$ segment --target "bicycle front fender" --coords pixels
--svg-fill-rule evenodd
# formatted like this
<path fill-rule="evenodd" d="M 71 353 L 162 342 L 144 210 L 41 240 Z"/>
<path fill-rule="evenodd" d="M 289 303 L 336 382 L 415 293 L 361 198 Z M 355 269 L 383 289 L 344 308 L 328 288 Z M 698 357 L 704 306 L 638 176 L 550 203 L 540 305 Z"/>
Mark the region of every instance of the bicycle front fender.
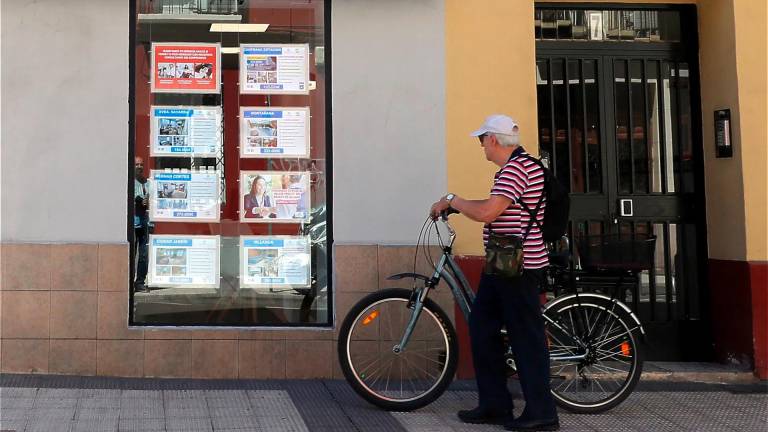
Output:
<path fill-rule="evenodd" d="M 639 319 L 629 307 L 623 303 L 617 300 L 612 300 L 611 297 L 605 295 L 593 293 L 581 293 L 577 295 L 581 299 L 589 300 L 590 299 L 598 299 L 608 304 L 614 302 L 623 309 L 623 311 L 633 319 L 644 338 L 646 334 L 645 331 Z M 568 295 L 556 298 L 544 305 L 543 312 L 544 313 L 551 308 L 562 303 L 570 300 L 576 297 L 576 294 L 568 294 Z"/>
<path fill-rule="evenodd" d="M 424 275 L 410 272 L 405 272 L 407 273 L 400 273 L 391 275 L 387 277 L 387 280 L 398 280 L 408 278 L 424 280 L 425 282 L 429 282 L 430 278 Z"/>

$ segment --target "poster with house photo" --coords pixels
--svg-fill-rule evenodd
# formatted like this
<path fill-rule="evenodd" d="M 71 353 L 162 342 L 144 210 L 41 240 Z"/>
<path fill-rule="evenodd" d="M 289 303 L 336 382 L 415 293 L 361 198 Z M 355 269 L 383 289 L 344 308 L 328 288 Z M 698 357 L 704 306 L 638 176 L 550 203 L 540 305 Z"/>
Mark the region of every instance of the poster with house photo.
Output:
<path fill-rule="evenodd" d="M 306 236 L 241 236 L 240 242 L 241 260 L 240 288 L 305 288 L 310 286 L 311 263 L 310 246 L 310 239 Z"/>
<path fill-rule="evenodd" d="M 290 108 L 276 107 L 240 107 L 240 157 L 245 158 L 305 158 L 309 156 L 309 107 L 294 107 Z"/>

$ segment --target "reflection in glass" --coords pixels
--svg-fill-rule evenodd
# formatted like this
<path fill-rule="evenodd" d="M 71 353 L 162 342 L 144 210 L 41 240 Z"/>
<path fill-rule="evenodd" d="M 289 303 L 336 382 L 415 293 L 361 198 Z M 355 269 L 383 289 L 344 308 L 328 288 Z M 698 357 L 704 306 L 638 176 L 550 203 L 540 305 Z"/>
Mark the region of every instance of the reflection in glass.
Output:
<path fill-rule="evenodd" d="M 620 29 L 621 11 L 603 11 L 603 30 L 604 38 L 608 40 L 618 40 L 620 37 Z"/>
<path fill-rule="evenodd" d="M 646 126 L 645 115 L 646 111 L 645 106 L 645 92 L 643 82 L 643 64 L 642 60 L 632 60 L 630 63 L 631 102 L 632 106 L 631 111 L 632 145 L 634 180 L 634 185 L 633 192 L 638 193 L 648 193 L 648 153 L 645 138 L 645 130 Z"/>
<path fill-rule="evenodd" d="M 587 18 L 586 11 L 582 10 L 575 10 L 571 11 L 573 19 L 572 34 L 573 39 L 584 40 L 589 39 L 589 35 L 588 24 Z"/>
<path fill-rule="evenodd" d="M 542 38 L 542 11 L 538 9 L 537 8 L 534 12 L 534 17 L 535 39 L 538 39 L 537 40 Z"/>
<path fill-rule="evenodd" d="M 659 28 L 660 40 L 667 42 L 679 42 L 681 39 L 681 32 L 680 13 L 677 11 L 659 11 Z"/>
<path fill-rule="evenodd" d="M 600 134 L 599 101 L 599 96 L 597 80 L 597 60 L 583 60 L 583 76 L 585 88 L 585 95 L 587 123 L 587 129 L 586 133 L 587 143 L 588 191 L 594 193 L 598 193 L 602 192 L 602 167 Z"/>
<path fill-rule="evenodd" d="M 557 39 L 557 28 L 556 24 L 557 16 L 557 11 L 553 10 L 548 10 L 546 9 L 542 11 L 541 26 L 541 34 L 542 39 Z"/>
<path fill-rule="evenodd" d="M 616 148 L 618 167 L 619 193 L 628 194 L 632 192 L 632 163 L 630 133 L 629 129 L 630 125 L 629 117 L 630 113 L 629 106 L 629 89 L 627 81 L 627 70 L 626 62 L 622 60 L 616 60 L 614 63 L 614 84 L 616 136 Z"/>
<path fill-rule="evenodd" d="M 681 180 L 681 192 L 693 192 L 694 178 L 694 165 L 693 144 L 691 120 L 690 93 L 689 69 L 687 63 L 678 63 L 678 106 L 679 108 L 677 121 L 679 122 L 680 134 L 680 148 Z"/>
<path fill-rule="evenodd" d="M 624 40 L 634 40 L 635 35 L 634 28 L 634 11 L 620 11 L 620 35 L 619 39 Z"/>
<path fill-rule="evenodd" d="M 570 167 L 567 135 L 568 122 L 567 113 L 567 92 L 565 80 L 565 62 L 561 59 L 555 59 L 551 61 L 554 102 L 553 104 L 554 110 L 555 129 L 554 138 L 554 151 L 552 156 L 552 160 L 555 176 L 560 180 L 567 190 L 570 190 Z"/>
<path fill-rule="evenodd" d="M 543 161 L 550 166 L 553 148 L 552 135 L 551 131 L 552 127 L 551 104 L 551 96 L 549 82 L 549 70 L 547 60 L 537 60 L 537 99 L 538 115 L 540 155 Z"/>
<path fill-rule="evenodd" d="M 568 10 L 558 10 L 557 13 L 557 19 L 556 23 L 557 29 L 557 38 L 563 40 L 572 39 L 572 11 Z"/>
<path fill-rule="evenodd" d="M 674 64 L 666 61 L 662 63 L 662 81 L 664 144 L 664 159 L 666 162 L 667 193 L 673 193 L 679 189 L 679 171 L 677 123 L 677 102 L 676 79 L 674 73 Z"/>
<path fill-rule="evenodd" d="M 651 167 L 650 174 L 650 192 L 659 193 L 663 192 L 662 187 L 662 180 L 661 172 L 662 168 L 661 155 L 660 126 L 659 118 L 660 112 L 658 80 L 659 72 L 658 73 L 659 61 L 648 61 L 646 64 L 646 76 L 648 116 L 649 131 L 648 132 L 648 144 L 650 153 L 649 157 L 650 159 L 649 163 Z"/>
<path fill-rule="evenodd" d="M 570 113 L 571 117 L 570 122 L 571 127 L 570 134 L 571 178 L 572 192 L 577 193 L 582 193 L 586 192 L 585 185 L 586 181 L 584 133 L 584 115 L 582 90 L 578 60 L 568 60 L 567 69 L 568 76 L 570 103 Z"/>
<path fill-rule="evenodd" d="M 536 39 L 563 40 L 601 40 L 651 42 L 680 42 L 680 13 L 676 11 L 638 10 L 604 10 L 600 11 L 588 10 L 536 9 L 534 19 L 535 35 Z"/>

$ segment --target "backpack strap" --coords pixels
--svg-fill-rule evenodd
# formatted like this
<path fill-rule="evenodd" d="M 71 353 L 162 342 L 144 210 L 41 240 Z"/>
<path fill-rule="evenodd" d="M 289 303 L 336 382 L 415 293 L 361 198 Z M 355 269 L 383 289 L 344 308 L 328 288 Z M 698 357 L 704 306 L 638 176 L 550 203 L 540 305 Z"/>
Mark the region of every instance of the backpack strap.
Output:
<path fill-rule="evenodd" d="M 534 223 L 535 223 L 543 233 L 543 225 L 539 222 L 537 217 L 545 196 L 545 189 L 543 189 L 539 200 L 533 210 L 529 206 L 525 204 L 521 197 L 519 201 L 520 206 L 529 214 L 530 220 L 523 239 L 526 239 Z M 536 163 L 541 168 L 544 178 L 544 188 L 546 188 L 547 176 L 547 171 L 542 162 L 534 157 L 527 153 L 521 155 Z"/>

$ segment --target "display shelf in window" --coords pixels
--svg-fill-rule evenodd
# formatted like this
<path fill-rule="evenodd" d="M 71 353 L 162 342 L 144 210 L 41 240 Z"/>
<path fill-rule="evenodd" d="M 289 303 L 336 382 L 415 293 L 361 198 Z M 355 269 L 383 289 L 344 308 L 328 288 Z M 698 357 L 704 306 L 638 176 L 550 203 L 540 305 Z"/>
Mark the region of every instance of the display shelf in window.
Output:
<path fill-rule="evenodd" d="M 221 44 L 215 43 L 152 42 L 150 83 L 152 93 L 190 93 L 219 94 L 221 89 Z"/>
<path fill-rule="evenodd" d="M 240 51 L 239 65 L 240 73 L 240 94 L 287 94 L 304 95 L 309 94 L 309 44 L 240 44 Z"/>
<path fill-rule="evenodd" d="M 240 221 L 248 223 L 308 223 L 310 216 L 310 172 L 273 171 L 240 171 Z"/>
<path fill-rule="evenodd" d="M 310 116 L 308 107 L 240 107 L 240 157 L 245 158 L 305 158 L 309 157 Z"/>
<path fill-rule="evenodd" d="M 218 106 L 152 106 L 150 111 L 151 137 L 150 156 L 155 157 L 215 157 L 221 152 L 222 140 L 222 109 Z"/>
<path fill-rule="evenodd" d="M 149 235 L 149 287 L 180 288 L 218 288 L 220 284 L 220 236 L 184 235 Z"/>
<path fill-rule="evenodd" d="M 310 238 L 306 236 L 241 236 L 240 241 L 240 288 L 267 288 L 271 290 L 278 288 L 309 288 L 311 284 L 311 265 Z"/>
<path fill-rule="evenodd" d="M 154 222 L 160 221 L 167 222 L 219 222 L 220 218 L 221 194 L 221 176 L 219 171 L 211 170 L 152 170 L 150 180 L 150 191 L 151 195 L 150 210 L 150 220 Z"/>

